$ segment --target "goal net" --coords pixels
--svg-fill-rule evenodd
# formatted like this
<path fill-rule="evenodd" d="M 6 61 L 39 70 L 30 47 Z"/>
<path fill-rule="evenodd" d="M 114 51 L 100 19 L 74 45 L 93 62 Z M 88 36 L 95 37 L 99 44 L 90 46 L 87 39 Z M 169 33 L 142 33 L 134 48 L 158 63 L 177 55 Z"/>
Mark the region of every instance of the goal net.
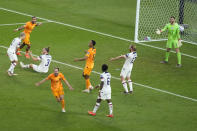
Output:
<path fill-rule="evenodd" d="M 137 0 L 136 16 L 135 35 L 135 42 L 159 41 L 160 41 L 168 39 L 167 38 L 167 32 L 163 33 L 160 36 L 155 33 L 156 29 L 162 29 L 168 22 L 169 24 L 169 19 L 171 16 L 175 16 L 176 20 L 176 21 L 184 31 L 181 32 L 181 38 L 183 41 L 197 45 L 197 0 Z"/>

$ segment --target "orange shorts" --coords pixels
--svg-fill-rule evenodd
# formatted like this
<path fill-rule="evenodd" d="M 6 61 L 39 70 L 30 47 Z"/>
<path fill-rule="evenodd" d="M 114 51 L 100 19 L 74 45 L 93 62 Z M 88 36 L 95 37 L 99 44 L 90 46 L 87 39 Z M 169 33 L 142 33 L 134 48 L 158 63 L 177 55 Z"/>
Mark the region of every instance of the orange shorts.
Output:
<path fill-rule="evenodd" d="M 30 35 L 31 34 L 25 33 L 25 39 L 23 41 L 24 44 L 30 44 Z"/>
<path fill-rule="evenodd" d="M 88 75 L 89 77 L 92 71 L 92 68 L 85 67 L 83 73 L 83 75 Z"/>
<path fill-rule="evenodd" d="M 58 98 L 61 96 L 59 95 L 64 95 L 64 91 L 63 88 L 61 89 L 57 89 L 53 90 L 52 88 L 52 92 L 55 97 Z"/>

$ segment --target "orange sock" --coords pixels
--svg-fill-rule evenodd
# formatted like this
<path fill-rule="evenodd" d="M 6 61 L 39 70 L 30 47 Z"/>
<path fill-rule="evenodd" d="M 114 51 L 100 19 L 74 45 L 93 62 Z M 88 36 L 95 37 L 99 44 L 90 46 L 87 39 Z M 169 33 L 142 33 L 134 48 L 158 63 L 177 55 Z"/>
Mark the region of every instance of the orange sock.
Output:
<path fill-rule="evenodd" d="M 90 85 L 91 85 L 90 80 L 91 79 L 86 79 L 86 89 L 89 89 Z"/>
<path fill-rule="evenodd" d="M 65 107 L 65 101 L 63 100 L 61 100 L 62 109 L 66 108 Z"/>

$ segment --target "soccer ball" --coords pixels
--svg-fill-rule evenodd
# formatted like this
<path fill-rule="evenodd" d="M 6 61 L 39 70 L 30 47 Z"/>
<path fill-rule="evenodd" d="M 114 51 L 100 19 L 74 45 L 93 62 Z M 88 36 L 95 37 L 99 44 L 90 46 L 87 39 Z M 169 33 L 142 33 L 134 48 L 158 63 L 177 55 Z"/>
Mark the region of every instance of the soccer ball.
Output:
<path fill-rule="evenodd" d="M 180 25 L 179 28 L 182 33 L 184 30 L 184 26 Z"/>

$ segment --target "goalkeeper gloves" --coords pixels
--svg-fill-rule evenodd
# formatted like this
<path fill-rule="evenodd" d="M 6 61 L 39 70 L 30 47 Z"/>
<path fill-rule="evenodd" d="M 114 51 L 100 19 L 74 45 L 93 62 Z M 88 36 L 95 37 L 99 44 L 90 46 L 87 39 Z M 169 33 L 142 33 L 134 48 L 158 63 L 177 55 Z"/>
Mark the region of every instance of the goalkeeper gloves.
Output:
<path fill-rule="evenodd" d="M 178 47 L 181 47 L 182 45 L 181 39 L 179 39 L 178 42 Z"/>
<path fill-rule="evenodd" d="M 156 34 L 160 35 L 161 33 L 161 32 L 158 28 L 156 31 Z"/>

